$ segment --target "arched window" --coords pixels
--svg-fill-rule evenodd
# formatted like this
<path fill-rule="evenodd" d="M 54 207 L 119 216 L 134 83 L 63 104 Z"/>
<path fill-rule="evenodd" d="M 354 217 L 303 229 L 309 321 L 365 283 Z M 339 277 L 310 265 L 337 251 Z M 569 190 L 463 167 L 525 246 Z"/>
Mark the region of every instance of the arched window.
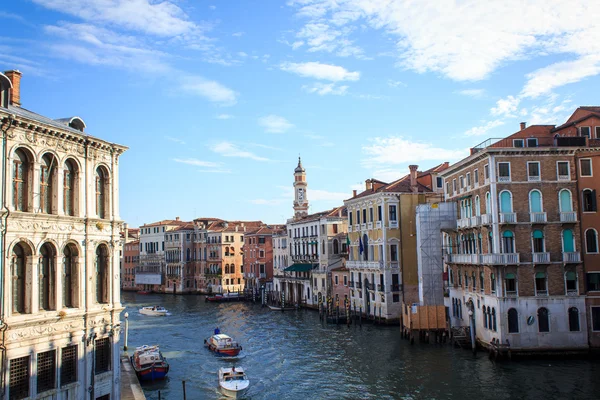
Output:
<path fill-rule="evenodd" d="M 492 309 L 492 316 L 493 328 L 492 328 L 494 332 L 497 331 L 497 324 L 496 315 L 496 311 L 495 307 L 493 308 Z"/>
<path fill-rule="evenodd" d="M 96 301 L 101 304 L 105 303 L 109 303 L 109 278 L 110 274 L 109 267 L 109 262 L 108 249 L 106 245 L 102 244 L 103 245 L 98 246 L 96 250 Z"/>
<path fill-rule="evenodd" d="M 477 282 L 475 272 L 473 270 L 472 274 L 472 278 L 471 276 L 472 282 L 472 288 L 474 292 L 476 290 Z"/>
<path fill-rule="evenodd" d="M 488 305 L 487 309 L 488 325 L 488 329 L 492 329 L 493 327 L 492 314 L 491 309 Z"/>
<path fill-rule="evenodd" d="M 78 186 L 76 180 L 77 174 L 77 170 L 73 161 L 74 160 L 68 160 L 65 163 L 65 167 L 63 183 L 63 190 L 64 202 L 63 206 L 65 215 L 69 215 L 74 216 L 76 212 L 75 208 L 75 200 L 78 196 L 77 195 L 77 190 Z"/>
<path fill-rule="evenodd" d="M 227 256 L 231 255 L 230 254 L 229 251 L 229 247 L 225 247 L 224 251 L 224 255 Z"/>
<path fill-rule="evenodd" d="M 508 332 L 511 333 L 519 333 L 518 314 L 517 310 L 511 307 L 508 311 Z"/>
<path fill-rule="evenodd" d="M 13 250 L 13 257 L 11 277 L 12 277 L 12 313 L 26 313 L 26 294 L 25 290 L 26 286 L 27 259 L 25 250 L 21 244 L 16 244 Z"/>
<path fill-rule="evenodd" d="M 236 265 L 232 264 L 230 266 L 230 274 L 235 274 L 235 266 Z"/>
<path fill-rule="evenodd" d="M 42 213 L 51 214 L 54 210 L 53 197 L 54 199 L 54 181 L 56 176 L 56 163 L 53 155 L 48 153 L 42 157 L 40 168 L 40 209 Z"/>
<path fill-rule="evenodd" d="M 13 163 L 13 204 L 16 211 L 29 211 L 29 189 L 31 181 L 30 166 L 30 160 L 26 153 L 21 149 L 16 149 L 15 156 Z"/>
<path fill-rule="evenodd" d="M 96 196 L 96 213 L 99 218 L 104 219 L 108 217 L 108 189 L 108 175 L 106 171 L 103 167 L 98 167 L 96 170 L 95 184 Z"/>
<path fill-rule="evenodd" d="M 491 214 L 491 197 L 489 192 L 486 192 L 486 214 Z"/>
<path fill-rule="evenodd" d="M 41 256 L 39 266 L 39 310 L 56 310 L 55 293 L 55 252 L 53 246 L 46 242 L 41 248 Z"/>
<path fill-rule="evenodd" d="M 536 253 L 540 253 L 545 252 L 545 244 L 544 235 L 542 231 L 540 230 L 534 230 L 532 234 L 532 244 L 533 252 Z"/>
<path fill-rule="evenodd" d="M 594 229 L 589 229 L 585 231 L 586 243 L 586 252 L 589 253 L 598 253 L 598 235 L 596 230 Z"/>
<path fill-rule="evenodd" d="M 480 198 L 478 194 L 475 198 L 475 214 L 476 216 L 480 216 L 481 214 L 481 209 Z"/>
<path fill-rule="evenodd" d="M 563 189 L 559 192 L 559 206 L 560 212 L 572 212 L 573 210 L 572 199 L 571 193 L 569 190 Z"/>
<path fill-rule="evenodd" d="M 514 273 L 507 273 L 505 276 L 505 285 L 506 295 L 515 295 L 517 292 L 517 284 L 516 277 Z"/>
<path fill-rule="evenodd" d="M 484 328 L 488 328 L 487 314 L 486 307 L 482 307 L 483 311 L 483 322 Z"/>
<path fill-rule="evenodd" d="M 78 285 L 78 273 L 77 264 L 78 266 L 77 258 L 78 254 L 75 246 L 71 244 L 66 246 L 63 251 L 63 260 L 62 283 L 62 305 L 67 308 L 78 307 L 78 298 L 79 294 Z"/>
<path fill-rule="evenodd" d="M 225 267 L 225 274 L 229 274 L 229 264 L 226 264 Z"/>
<path fill-rule="evenodd" d="M 597 211 L 596 192 L 596 190 L 586 189 L 585 188 L 582 192 L 582 207 L 584 212 L 593 212 Z"/>
<path fill-rule="evenodd" d="M 580 331 L 579 314 L 578 310 L 576 307 L 572 307 L 568 309 L 569 329 L 571 332 L 575 332 Z"/>
<path fill-rule="evenodd" d="M 500 212 L 503 213 L 512 213 L 512 196 L 511 192 L 505 190 L 500 193 Z"/>
<path fill-rule="evenodd" d="M 568 253 L 574 252 L 575 250 L 574 235 L 572 230 L 570 229 L 564 229 L 562 232 L 562 242 L 563 252 Z"/>
<path fill-rule="evenodd" d="M 542 196 L 540 191 L 538 190 L 532 190 L 529 194 L 529 200 L 530 212 L 533 213 L 539 213 L 543 212 L 542 200 Z"/>
<path fill-rule="evenodd" d="M 502 233 L 502 249 L 504 253 L 515 253 L 514 239 L 514 235 L 512 231 L 507 230 Z"/>
<path fill-rule="evenodd" d="M 538 309 L 538 328 L 539 332 L 548 332 L 550 331 L 549 322 L 549 316 L 548 309 L 544 307 L 542 307 Z"/>
<path fill-rule="evenodd" d="M 333 242 L 333 254 L 339 254 L 339 243 L 337 239 L 334 239 Z"/>
<path fill-rule="evenodd" d="M 480 273 L 480 289 L 483 293 L 484 289 L 484 281 L 485 283 L 484 277 L 484 273 L 482 270 Z"/>

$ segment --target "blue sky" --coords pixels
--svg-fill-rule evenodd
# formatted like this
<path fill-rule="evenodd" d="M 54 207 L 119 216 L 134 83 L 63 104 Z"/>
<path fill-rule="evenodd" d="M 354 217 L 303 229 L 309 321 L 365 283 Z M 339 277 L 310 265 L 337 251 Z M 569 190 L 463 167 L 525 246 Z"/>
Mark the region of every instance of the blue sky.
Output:
<path fill-rule="evenodd" d="M 255 1 L 129 0 L 25 0 L 7 2 L 0 13 L 0 68 L 22 70 L 22 106 L 52 118 L 80 115 L 87 124 L 87 133 L 131 147 L 120 160 L 121 217 L 133 226 L 177 216 L 187 220 L 204 215 L 230 219 L 256 219 L 279 224 L 292 214 L 293 171 L 300 153 L 306 170 L 311 213 L 339 205 L 371 177 L 389 181 L 406 174 L 408 164 L 418 164 L 422 170 L 444 161 L 458 161 L 473 146 L 490 137 L 503 137 L 518 130 L 519 122 L 561 124 L 578 105 L 598 105 L 600 62 L 600 3 L 541 0 L 489 2 L 473 1 L 329 0 Z"/>

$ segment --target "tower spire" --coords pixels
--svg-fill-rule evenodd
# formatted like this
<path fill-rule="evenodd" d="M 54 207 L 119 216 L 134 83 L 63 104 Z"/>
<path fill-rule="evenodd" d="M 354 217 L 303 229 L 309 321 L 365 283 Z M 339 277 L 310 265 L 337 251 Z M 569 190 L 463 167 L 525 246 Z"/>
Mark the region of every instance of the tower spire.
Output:
<path fill-rule="evenodd" d="M 294 211 L 294 219 L 299 219 L 308 215 L 308 210 L 309 206 L 307 196 L 307 191 L 306 172 L 302 165 L 301 158 L 299 155 L 298 160 L 298 165 L 294 171 L 294 187 L 295 197 L 293 205 Z"/>

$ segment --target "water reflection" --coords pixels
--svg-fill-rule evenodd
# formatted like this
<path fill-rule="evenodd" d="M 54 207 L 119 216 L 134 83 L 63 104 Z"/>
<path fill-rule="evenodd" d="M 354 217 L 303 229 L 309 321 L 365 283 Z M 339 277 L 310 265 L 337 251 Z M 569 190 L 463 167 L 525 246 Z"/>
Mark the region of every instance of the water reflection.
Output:
<path fill-rule="evenodd" d="M 493 364 L 483 352 L 474 357 L 468 352 L 441 345 L 411 345 L 400 338 L 398 327 L 385 327 L 368 325 L 347 327 L 321 324 L 317 313 L 310 311 L 278 312 L 247 303 L 206 304 L 203 298 L 195 296 L 143 295 L 123 293 L 122 300 L 130 316 L 129 348 L 146 344 L 158 344 L 171 366 L 168 381 L 144 387 L 148 399 L 158 399 L 158 389 L 162 399 L 176 400 L 183 399 L 182 379 L 186 381 L 187 400 L 223 398 L 218 389 L 217 371 L 220 366 L 242 365 L 246 370 L 251 382 L 247 397 L 252 399 L 496 399 L 597 399 L 600 392 L 600 363 L 578 360 L 531 361 Z M 203 343 L 217 326 L 243 345 L 243 359 L 224 360 L 205 349 Z M 165 317 L 141 316 L 137 311 L 141 306 L 159 304 L 170 310 L 172 315 Z"/>

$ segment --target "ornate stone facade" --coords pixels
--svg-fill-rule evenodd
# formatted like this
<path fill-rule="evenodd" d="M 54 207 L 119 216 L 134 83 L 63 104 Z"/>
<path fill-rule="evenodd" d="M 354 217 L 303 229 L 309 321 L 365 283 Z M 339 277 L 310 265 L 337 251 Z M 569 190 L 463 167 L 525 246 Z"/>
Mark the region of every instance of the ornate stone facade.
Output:
<path fill-rule="evenodd" d="M 0 171 L 2 177 L 1 242 L 2 253 L 0 269 L 1 304 L 0 331 L 1 394 L 10 398 L 94 399 L 108 395 L 110 399 L 119 399 L 119 351 L 120 321 L 119 262 L 121 221 L 118 208 L 119 188 L 118 164 L 120 155 L 128 148 L 92 137 L 84 133 L 85 123 L 78 117 L 60 120 L 52 120 L 22 108 L 14 100 L 20 72 L 0 74 L 0 87 L 8 101 L 0 106 L 0 117 L 2 141 L 2 161 Z"/>

